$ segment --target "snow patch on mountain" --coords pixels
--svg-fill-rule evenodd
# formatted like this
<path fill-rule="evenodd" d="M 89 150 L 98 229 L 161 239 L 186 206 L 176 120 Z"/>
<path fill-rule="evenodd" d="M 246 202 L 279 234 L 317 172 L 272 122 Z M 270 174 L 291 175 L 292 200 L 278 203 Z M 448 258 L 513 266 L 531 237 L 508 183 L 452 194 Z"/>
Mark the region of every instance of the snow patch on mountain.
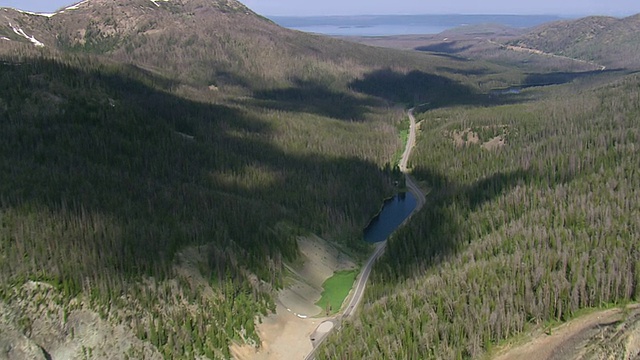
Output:
<path fill-rule="evenodd" d="M 27 11 L 22 10 L 18 9 L 13 9 L 21 13 L 26 14 L 38 16 L 51 17 L 55 15 L 57 13 L 38 13 Z"/>
<path fill-rule="evenodd" d="M 10 9 L 17 12 L 24 14 L 32 15 L 37 16 L 51 17 L 57 14 L 55 13 L 38 13 L 27 11 L 21 10 L 16 8 L 8 7 L 4 7 L 3 9 L 6 13 Z"/>
<path fill-rule="evenodd" d="M 170 0 L 149 0 L 153 3 L 158 7 L 159 7 L 161 6 L 157 3 L 161 1 L 162 2 L 167 2 Z"/>
<path fill-rule="evenodd" d="M 73 5 L 67 7 L 62 10 L 61 12 L 68 10 L 75 10 L 79 9 L 80 6 L 88 2 L 90 0 L 86 0 L 82 1 Z"/>
<path fill-rule="evenodd" d="M 35 45 L 35 46 L 40 47 L 45 47 L 44 43 L 41 42 L 37 40 L 34 36 L 30 36 L 25 33 L 21 28 L 15 27 L 10 23 L 9 24 L 9 25 L 16 34 L 23 37 L 27 39 Z"/>

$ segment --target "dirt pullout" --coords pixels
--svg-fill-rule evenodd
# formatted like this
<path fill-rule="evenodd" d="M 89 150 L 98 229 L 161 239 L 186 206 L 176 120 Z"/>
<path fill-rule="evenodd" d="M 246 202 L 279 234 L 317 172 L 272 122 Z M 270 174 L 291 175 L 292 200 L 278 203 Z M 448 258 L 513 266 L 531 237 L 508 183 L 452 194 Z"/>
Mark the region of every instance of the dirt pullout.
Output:
<path fill-rule="evenodd" d="M 473 131 L 470 128 L 462 131 L 457 130 L 453 131 L 450 135 L 456 147 L 463 147 L 468 146 L 474 144 L 480 144 L 480 139 L 477 133 Z"/>
<path fill-rule="evenodd" d="M 290 274 L 286 282 L 287 286 L 278 293 L 276 314 L 271 315 L 264 319 L 257 327 L 262 343 L 259 349 L 248 346 L 232 345 L 231 350 L 234 358 L 242 360 L 303 359 L 312 349 L 310 334 L 326 319 L 321 317 L 313 318 L 322 312 L 321 308 L 315 305 L 321 296 L 323 283 L 337 271 L 356 269 L 356 264 L 348 257 L 317 235 L 298 239 L 301 258 L 294 264 L 287 266 Z"/>
<path fill-rule="evenodd" d="M 547 333 L 540 330 L 531 335 L 531 340 L 525 344 L 516 346 L 508 346 L 492 358 L 495 360 L 506 360 L 529 359 L 550 360 L 573 359 L 587 360 L 604 359 L 638 359 L 640 355 L 640 346 L 638 342 L 640 338 L 640 305 L 634 305 L 625 309 L 613 309 L 597 312 L 577 318 L 554 329 Z"/>
<path fill-rule="evenodd" d="M 282 304 L 278 304 L 276 314 L 263 319 L 262 323 L 257 327 L 259 335 L 262 339 L 262 343 L 259 349 L 246 345 L 242 346 L 235 345 L 231 346 L 232 355 L 235 359 L 242 360 L 301 359 L 312 350 L 312 344 L 309 338 L 317 326 L 322 323 L 323 319 L 302 319 L 287 310 Z"/>

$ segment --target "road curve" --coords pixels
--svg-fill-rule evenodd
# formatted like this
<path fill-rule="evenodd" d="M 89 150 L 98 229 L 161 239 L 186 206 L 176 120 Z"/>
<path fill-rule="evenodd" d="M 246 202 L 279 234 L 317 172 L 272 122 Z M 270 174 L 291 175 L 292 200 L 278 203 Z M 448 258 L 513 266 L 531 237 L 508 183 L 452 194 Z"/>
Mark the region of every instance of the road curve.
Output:
<path fill-rule="evenodd" d="M 359 275 L 351 297 L 351 299 L 341 315 L 336 315 L 333 319 L 327 320 L 339 326 L 333 326 L 332 331 L 340 327 L 340 322 L 344 319 L 352 315 L 356 310 L 362 299 L 373 265 L 378 258 L 383 254 L 386 247 L 386 241 L 377 244 L 376 249 L 370 257 Z M 405 176 L 407 189 L 415 196 L 417 202 L 416 207 L 408 218 L 401 226 L 405 224 L 412 216 L 424 206 L 426 199 L 424 195 L 408 172 L 408 161 L 416 141 L 416 120 L 414 116 L 414 112 L 415 108 L 411 108 L 408 112 L 410 123 L 410 131 L 406 146 L 399 164 L 399 169 Z M 305 358 L 305 360 L 310 360 L 315 358 L 316 351 L 320 345 L 331 332 L 320 332 L 316 330 L 311 337 L 314 348 Z"/>

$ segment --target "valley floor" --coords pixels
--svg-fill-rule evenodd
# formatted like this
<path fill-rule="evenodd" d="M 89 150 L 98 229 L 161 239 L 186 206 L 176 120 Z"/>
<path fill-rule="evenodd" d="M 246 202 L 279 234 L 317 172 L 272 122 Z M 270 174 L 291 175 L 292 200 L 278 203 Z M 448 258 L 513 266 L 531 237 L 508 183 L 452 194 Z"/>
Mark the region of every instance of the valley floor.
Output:
<path fill-rule="evenodd" d="M 326 241 L 316 236 L 298 239 L 301 258 L 298 262 L 286 267 L 291 275 L 285 280 L 286 288 L 279 292 L 277 302 L 277 311 L 263 320 L 257 327 L 262 343 L 259 349 L 246 345 L 242 346 L 233 345 L 231 349 L 233 356 L 240 360 L 303 359 L 313 348 L 310 336 L 326 318 L 322 317 L 322 309 L 314 304 L 321 298 L 323 283 L 337 271 L 356 269 L 356 264 L 347 256 L 333 247 Z"/>

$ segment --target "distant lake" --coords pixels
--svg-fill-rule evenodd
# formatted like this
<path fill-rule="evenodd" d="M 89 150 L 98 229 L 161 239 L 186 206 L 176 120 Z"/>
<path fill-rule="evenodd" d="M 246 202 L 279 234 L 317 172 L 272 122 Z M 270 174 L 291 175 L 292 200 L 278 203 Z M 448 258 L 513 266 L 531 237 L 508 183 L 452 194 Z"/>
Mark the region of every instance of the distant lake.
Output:
<path fill-rule="evenodd" d="M 533 27 L 545 23 L 563 19 L 557 16 L 525 15 L 388 15 L 380 16 L 327 16 L 305 17 L 290 17 L 274 16 L 270 19 L 284 27 L 301 31 L 336 36 L 382 36 L 428 34 L 436 34 L 446 30 L 466 25 L 495 24 L 516 28 L 524 28 Z"/>
<path fill-rule="evenodd" d="M 291 27 L 291 29 L 312 33 L 316 33 L 333 36 L 386 36 L 399 35 L 422 34 L 437 34 L 454 27 L 444 26 L 414 25 L 386 25 L 364 26 L 347 26 L 325 25 L 317 25 L 313 26 Z"/>

